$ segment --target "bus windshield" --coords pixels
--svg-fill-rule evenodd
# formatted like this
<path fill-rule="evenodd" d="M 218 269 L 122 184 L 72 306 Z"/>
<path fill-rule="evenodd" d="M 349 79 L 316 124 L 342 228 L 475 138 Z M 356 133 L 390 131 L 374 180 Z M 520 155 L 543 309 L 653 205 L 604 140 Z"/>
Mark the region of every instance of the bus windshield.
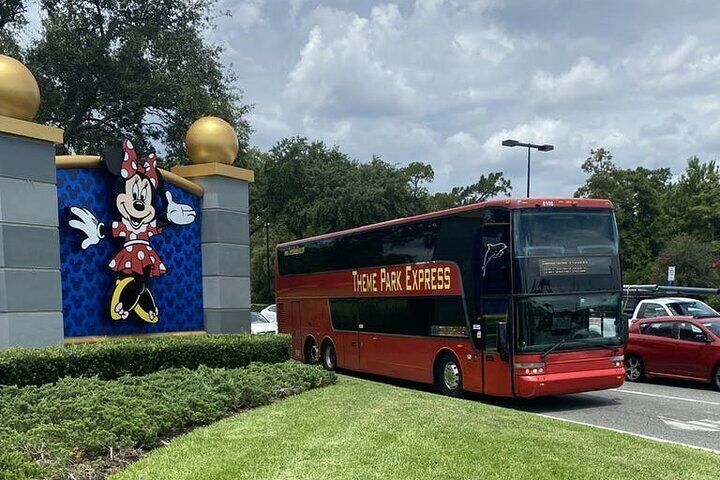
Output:
<path fill-rule="evenodd" d="M 517 347 L 520 352 L 542 352 L 552 347 L 559 342 L 563 342 L 560 350 L 586 347 L 595 347 L 599 345 L 618 346 L 623 345 L 625 323 L 622 319 L 620 293 L 606 294 L 535 296 L 517 299 L 518 341 Z"/>
<path fill-rule="evenodd" d="M 568 211 L 568 209 L 558 209 L 554 210 L 523 210 L 518 213 L 515 231 L 515 257 L 564 257 L 571 256 L 616 255 L 618 250 L 617 234 L 613 214 L 610 210 L 590 211 Z"/>

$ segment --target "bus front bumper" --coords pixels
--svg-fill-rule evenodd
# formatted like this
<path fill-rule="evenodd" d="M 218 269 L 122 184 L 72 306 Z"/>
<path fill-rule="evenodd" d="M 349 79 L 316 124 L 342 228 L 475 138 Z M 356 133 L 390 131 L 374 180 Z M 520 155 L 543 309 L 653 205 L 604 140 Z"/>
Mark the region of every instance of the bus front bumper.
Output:
<path fill-rule="evenodd" d="M 625 376 L 625 371 L 623 367 L 614 367 L 607 369 L 546 374 L 540 375 L 515 375 L 516 396 L 526 398 L 533 397 L 558 395 L 616 388 L 623 384 Z"/>

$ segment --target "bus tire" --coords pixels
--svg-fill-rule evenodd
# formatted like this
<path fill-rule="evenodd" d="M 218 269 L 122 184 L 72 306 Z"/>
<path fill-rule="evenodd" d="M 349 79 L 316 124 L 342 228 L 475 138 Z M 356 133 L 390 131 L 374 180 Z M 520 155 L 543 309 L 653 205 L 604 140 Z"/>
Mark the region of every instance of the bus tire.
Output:
<path fill-rule="evenodd" d="M 315 341 L 312 337 L 308 337 L 305 342 L 304 353 L 304 359 L 305 363 L 310 364 L 319 364 L 320 360 L 319 350 Z"/>
<path fill-rule="evenodd" d="M 322 354 L 322 364 L 323 368 L 329 371 L 335 371 L 337 367 L 337 358 L 336 351 L 332 342 L 333 341 L 327 341 L 323 343 Z"/>
<path fill-rule="evenodd" d="M 446 352 L 440 356 L 435 369 L 435 380 L 436 386 L 439 392 L 446 396 L 459 397 L 462 395 L 463 389 L 462 374 L 458 360 L 452 353 Z"/>
<path fill-rule="evenodd" d="M 626 380 L 633 382 L 639 381 L 644 378 L 644 366 L 642 360 L 638 356 L 634 355 L 628 355 L 625 359 Z"/>

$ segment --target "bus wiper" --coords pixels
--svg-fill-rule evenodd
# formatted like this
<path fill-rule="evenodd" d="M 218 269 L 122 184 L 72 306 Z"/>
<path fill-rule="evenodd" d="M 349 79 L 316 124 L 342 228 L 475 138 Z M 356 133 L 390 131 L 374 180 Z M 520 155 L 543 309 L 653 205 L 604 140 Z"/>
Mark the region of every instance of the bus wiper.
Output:
<path fill-rule="evenodd" d="M 615 351 L 622 347 L 618 346 L 613 346 L 605 344 L 598 344 L 596 345 L 592 345 L 589 347 L 600 347 Z"/>
<path fill-rule="evenodd" d="M 565 343 L 567 340 L 567 338 L 563 338 L 557 343 L 541 354 L 541 358 L 544 358 L 549 354 Z"/>

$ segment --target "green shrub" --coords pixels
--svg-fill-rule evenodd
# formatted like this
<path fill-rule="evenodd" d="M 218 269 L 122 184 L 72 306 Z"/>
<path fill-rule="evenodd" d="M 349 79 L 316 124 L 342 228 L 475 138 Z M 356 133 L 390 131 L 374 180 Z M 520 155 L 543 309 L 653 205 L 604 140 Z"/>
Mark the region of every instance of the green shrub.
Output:
<path fill-rule="evenodd" d="M 0 385 L 40 385 L 56 381 L 62 377 L 97 376 L 105 381 L 127 375 L 143 375 L 170 368 L 196 368 L 201 365 L 222 368 L 235 368 L 247 366 L 252 362 L 277 363 L 289 360 L 290 337 L 283 335 L 265 335 L 257 336 L 243 335 L 215 335 L 184 337 L 163 337 L 146 340 L 115 340 L 97 343 L 38 349 L 15 348 L 0 352 Z"/>
<path fill-rule="evenodd" d="M 195 370 L 170 369 L 143 376 L 127 376 L 108 382 L 97 378 L 63 378 L 56 383 L 38 386 L 0 388 L 0 479 L 47 478 L 99 478 L 103 475 L 78 475 L 81 471 L 87 473 L 88 468 L 100 474 L 111 466 L 117 467 L 117 459 L 131 457 L 157 446 L 162 439 L 201 425 L 206 425 L 236 411 L 267 404 L 276 399 L 335 382 L 335 375 L 317 367 L 290 361 L 276 364 L 255 364 L 239 369 L 213 369 L 202 366 Z"/>

